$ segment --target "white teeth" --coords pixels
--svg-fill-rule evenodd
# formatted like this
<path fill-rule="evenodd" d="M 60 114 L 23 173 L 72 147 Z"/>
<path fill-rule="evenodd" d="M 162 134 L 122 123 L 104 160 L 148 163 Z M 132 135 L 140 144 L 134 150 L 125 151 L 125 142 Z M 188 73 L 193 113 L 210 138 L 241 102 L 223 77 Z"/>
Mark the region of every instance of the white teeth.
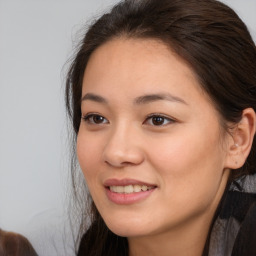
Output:
<path fill-rule="evenodd" d="M 133 191 L 133 186 L 131 185 L 127 185 L 129 186 L 125 186 L 124 189 L 124 193 L 132 193 Z"/>
<path fill-rule="evenodd" d="M 141 190 L 141 186 L 139 185 L 134 185 L 133 188 L 134 192 L 140 192 Z"/>
<path fill-rule="evenodd" d="M 116 191 L 114 192 L 123 193 L 124 191 L 124 187 L 122 186 L 116 186 Z"/>
<path fill-rule="evenodd" d="M 142 186 L 142 191 L 147 191 L 147 186 L 145 185 Z"/>
<path fill-rule="evenodd" d="M 144 185 L 140 186 L 142 185 L 129 185 L 125 186 L 110 186 L 110 190 L 113 192 L 120 193 L 126 193 L 124 194 L 134 193 L 138 192 L 145 191 L 152 189 L 153 187 L 148 186 Z"/>

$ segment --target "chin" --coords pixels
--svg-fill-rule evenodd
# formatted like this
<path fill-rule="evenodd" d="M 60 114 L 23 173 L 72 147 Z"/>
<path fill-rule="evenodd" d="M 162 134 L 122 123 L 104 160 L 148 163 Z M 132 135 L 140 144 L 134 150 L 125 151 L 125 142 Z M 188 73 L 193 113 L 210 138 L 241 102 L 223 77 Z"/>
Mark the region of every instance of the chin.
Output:
<path fill-rule="evenodd" d="M 132 228 L 130 226 L 128 230 L 126 227 L 122 227 L 114 228 L 112 226 L 108 226 L 109 229 L 115 234 L 122 237 L 136 237 L 145 235 L 146 232 L 141 230 L 135 230 Z"/>
<path fill-rule="evenodd" d="M 146 235 L 150 233 L 150 230 L 148 230 L 148 225 L 142 223 L 142 221 L 140 221 L 139 225 L 137 221 L 130 221 L 132 220 L 127 221 L 127 218 L 126 220 L 117 222 L 112 220 L 113 221 L 107 221 L 106 224 L 109 229 L 114 233 L 119 236 L 124 237 L 131 237 L 142 236 Z"/>

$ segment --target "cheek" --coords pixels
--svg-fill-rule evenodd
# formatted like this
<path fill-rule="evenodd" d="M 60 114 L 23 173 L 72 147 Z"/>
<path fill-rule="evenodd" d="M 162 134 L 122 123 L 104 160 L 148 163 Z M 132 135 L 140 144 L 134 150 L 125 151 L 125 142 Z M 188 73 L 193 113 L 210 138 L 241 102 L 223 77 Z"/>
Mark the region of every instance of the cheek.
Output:
<path fill-rule="evenodd" d="M 218 164 L 222 162 L 223 155 L 223 151 L 220 144 L 220 136 L 218 126 L 213 127 L 203 126 L 193 125 L 195 126 L 183 127 L 173 131 L 173 133 L 168 134 L 158 140 L 153 138 L 151 140 L 148 140 L 148 148 L 152 148 L 151 156 L 152 160 L 157 164 L 158 162 L 162 167 L 167 166 L 167 174 L 171 170 L 175 173 L 179 174 L 183 172 L 187 174 L 195 168 L 197 167 L 204 166 L 206 167 L 205 172 L 208 168 L 211 169 L 211 164 Z M 217 158 L 220 161 L 216 161 Z"/>
<path fill-rule="evenodd" d="M 174 136 L 169 136 L 166 138 L 161 140 L 161 143 L 155 143 L 150 155 L 151 162 L 160 177 L 161 185 L 166 193 L 166 197 L 175 194 L 175 199 L 177 203 L 191 200 L 192 193 L 196 200 L 207 200 L 206 196 L 213 197 L 219 185 L 223 171 L 223 153 L 221 150 L 219 139 L 219 134 L 213 130 L 207 133 L 198 127 L 194 130 L 190 128 L 190 132 L 183 132 L 179 136 L 176 132 Z M 205 133 L 205 137 L 201 135 Z"/>
<path fill-rule="evenodd" d="M 99 140 L 99 138 L 94 138 L 94 136 L 89 136 L 87 133 L 79 132 L 77 139 L 77 152 L 78 160 L 86 182 L 88 188 L 92 197 L 95 202 L 100 202 L 102 198 L 102 188 L 99 182 L 100 169 L 101 154 L 101 150 L 102 140 Z"/>
<path fill-rule="evenodd" d="M 96 179 L 99 168 L 100 159 L 101 145 L 102 143 L 96 139 L 92 138 L 92 136 L 89 136 L 82 132 L 78 132 L 77 143 L 77 155 L 79 163 L 88 185 L 90 185 L 91 180 Z"/>

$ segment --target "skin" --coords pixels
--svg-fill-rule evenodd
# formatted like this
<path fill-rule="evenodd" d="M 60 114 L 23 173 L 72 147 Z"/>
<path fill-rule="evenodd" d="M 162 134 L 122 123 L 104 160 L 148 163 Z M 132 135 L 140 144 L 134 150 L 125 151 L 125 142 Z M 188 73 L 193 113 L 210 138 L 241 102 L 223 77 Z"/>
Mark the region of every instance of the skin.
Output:
<path fill-rule="evenodd" d="M 162 43 L 154 40 L 118 38 L 106 43 L 98 48 L 91 56 L 84 74 L 82 93 L 83 98 L 81 108 L 83 117 L 89 114 L 97 114 L 86 120 L 82 118 L 77 140 L 77 152 L 80 165 L 85 177 L 90 193 L 101 215 L 109 228 L 115 233 L 128 238 L 130 255 L 191 256 L 197 256 L 202 254 L 211 221 L 225 189 L 230 171 L 228 163 L 232 162 L 229 152 L 230 146 L 234 142 L 222 129 L 219 115 L 206 94 L 202 90 L 191 68 L 180 58 Z M 156 185 L 156 189 L 146 198 L 133 204 L 125 205 L 115 204 L 108 199 L 104 185 L 105 180 L 114 178 L 119 179 L 130 178 Z M 139 101 L 138 97 L 151 94 L 172 94 L 172 98 Z M 156 123 L 148 116 L 152 114 L 164 116 L 163 123 Z M 88 93 L 99 96 L 102 98 L 88 97 Z"/>

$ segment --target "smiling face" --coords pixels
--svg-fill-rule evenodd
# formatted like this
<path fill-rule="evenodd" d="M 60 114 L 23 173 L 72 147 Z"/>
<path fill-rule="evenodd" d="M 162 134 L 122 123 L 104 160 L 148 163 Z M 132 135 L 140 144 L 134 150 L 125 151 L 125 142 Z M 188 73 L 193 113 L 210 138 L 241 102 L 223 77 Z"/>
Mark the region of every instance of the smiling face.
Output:
<path fill-rule="evenodd" d="M 77 150 L 78 158 L 92 197 L 98 210 L 109 228 L 115 233 L 129 238 L 162 234 L 183 229 L 196 223 L 208 227 L 225 188 L 229 172 L 226 168 L 226 162 L 228 155 L 225 148 L 225 140 L 217 112 L 201 88 L 191 69 L 185 62 L 172 52 L 163 44 L 154 40 L 132 39 L 116 39 L 102 45 L 92 54 L 85 71 L 83 83 L 81 108 L 83 117 L 81 122 L 77 140 Z"/>

